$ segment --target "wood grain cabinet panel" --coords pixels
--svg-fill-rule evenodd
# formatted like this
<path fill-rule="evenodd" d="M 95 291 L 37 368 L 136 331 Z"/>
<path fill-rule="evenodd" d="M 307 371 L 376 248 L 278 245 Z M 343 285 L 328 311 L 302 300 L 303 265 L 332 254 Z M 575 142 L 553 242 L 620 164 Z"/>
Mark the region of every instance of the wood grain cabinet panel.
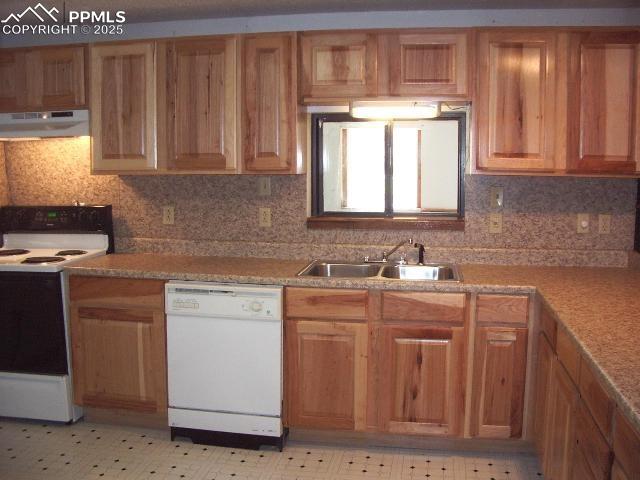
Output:
<path fill-rule="evenodd" d="M 597 480 L 609 480 L 610 476 L 612 456 L 612 452 L 606 440 L 600 431 L 584 403 L 580 402 L 577 409 L 575 424 L 575 442 L 572 463 L 572 480 L 584 480 L 588 479 Z"/>
<path fill-rule="evenodd" d="M 305 169 L 302 160 L 302 149 L 298 150 L 298 133 L 296 55 L 296 36 L 292 32 L 283 34 L 253 35 L 245 37 L 243 51 L 243 94 L 242 107 L 243 173 L 300 173 Z"/>
<path fill-rule="evenodd" d="M 13 112 L 18 111 L 26 107 L 26 76 L 25 53 L 23 50 L 4 50 L 0 52 L 0 110 L 8 112 Z"/>
<path fill-rule="evenodd" d="M 156 168 L 156 101 L 155 78 L 155 45 L 151 42 L 125 44 L 92 45 L 90 50 L 91 60 L 91 94 L 92 169 L 95 172 L 114 172 L 136 170 L 152 170 Z"/>
<path fill-rule="evenodd" d="M 518 438 L 522 435 L 527 341 L 527 328 L 478 327 L 476 333 L 473 380 L 471 434 L 475 436 L 490 438 Z"/>
<path fill-rule="evenodd" d="M 633 427 L 618 409 L 615 414 L 613 441 L 613 449 L 616 462 L 621 469 L 620 476 L 624 472 L 629 479 L 635 480 L 640 479 L 640 455 L 637 453 L 640 452 L 640 432 L 634 429 Z"/>
<path fill-rule="evenodd" d="M 558 329 L 557 336 L 556 350 L 558 358 L 565 368 L 570 377 L 575 384 L 578 384 L 580 372 L 581 356 L 574 341 L 570 336 L 566 329 L 562 328 L 563 329 Z"/>
<path fill-rule="evenodd" d="M 166 416 L 167 402 L 166 367 L 166 340 L 164 308 L 164 281 L 80 277 L 70 276 L 72 358 L 74 375 L 74 402 L 80 405 L 107 409 L 126 410 L 142 413 Z"/>
<path fill-rule="evenodd" d="M 628 476 L 626 474 L 617 461 L 614 461 L 612 468 L 611 476 L 611 480 L 630 480 L 632 479 Z"/>
<path fill-rule="evenodd" d="M 367 326 L 362 324 L 335 322 L 286 321 L 286 378 L 288 402 L 288 422 L 290 426 L 358 430 L 365 429 L 367 372 Z"/>
<path fill-rule="evenodd" d="M 418 326 L 386 326 L 382 328 L 384 337 L 383 367 L 384 391 L 380 392 L 379 400 L 382 405 L 384 429 L 392 433 L 421 434 L 456 436 L 462 433 L 464 410 L 464 376 L 465 372 L 464 351 L 464 327 L 444 328 Z"/>
<path fill-rule="evenodd" d="M 611 433 L 615 403 L 611 400 L 592 370 L 583 359 L 581 362 L 579 388 L 583 402 L 584 402 L 601 432 L 607 440 L 611 440 Z"/>
<path fill-rule="evenodd" d="M 549 396 L 551 387 L 552 375 L 552 367 L 554 356 L 553 349 L 545 335 L 540 333 L 538 337 L 538 352 L 536 370 L 536 384 L 535 405 L 534 432 L 536 449 L 540 458 L 541 463 L 544 464 L 547 453 L 545 449 L 546 444 L 547 424 L 549 417 Z"/>
<path fill-rule="evenodd" d="M 569 85 L 567 153 L 568 167 L 570 171 L 584 173 L 633 173 L 640 170 L 640 31 L 622 32 L 600 32 L 571 33 L 569 44 Z"/>
<path fill-rule="evenodd" d="M 545 334 L 553 350 L 555 350 L 556 346 L 557 338 L 557 323 L 555 319 L 547 308 L 542 307 L 540 314 L 540 328 L 541 332 Z"/>
<path fill-rule="evenodd" d="M 477 296 L 476 309 L 476 316 L 478 324 L 485 324 L 489 325 L 502 324 L 513 326 L 527 326 L 528 316 L 529 296 L 500 295 L 490 295 L 480 294 Z"/>
<path fill-rule="evenodd" d="M 403 292 L 383 291 L 382 296 L 382 316 L 385 321 L 409 321 L 434 322 L 463 325 L 465 317 L 465 311 L 466 295 L 455 293 L 415 292 Z"/>
<path fill-rule="evenodd" d="M 285 294 L 285 315 L 289 318 L 308 318 L 346 320 L 367 320 L 367 307 L 368 295 L 367 290 L 342 289 L 300 288 L 288 287 Z"/>
<path fill-rule="evenodd" d="M 377 95 L 377 35 L 373 33 L 352 33 L 329 32 L 325 33 L 302 33 L 300 37 L 301 61 L 301 83 L 302 95 L 304 99 L 338 98 L 342 99 L 373 96 Z"/>
<path fill-rule="evenodd" d="M 555 84 L 556 34 L 552 32 L 480 32 L 478 39 L 478 92 L 477 99 L 478 153 L 477 166 L 478 170 L 530 171 L 551 170 L 555 169 Z"/>
<path fill-rule="evenodd" d="M 412 96 L 443 95 L 464 96 L 468 94 L 467 32 L 457 33 L 396 32 L 379 36 L 378 61 L 378 95 L 386 94 L 396 96 Z"/>
<path fill-rule="evenodd" d="M 543 466 L 544 476 L 555 480 L 567 480 L 573 477 L 571 472 L 575 434 L 575 418 L 579 395 L 577 390 L 566 371 L 560 362 L 554 359 L 552 366 L 552 378 L 547 410 L 549 418 L 546 423 L 545 446 L 545 454 Z"/>
<path fill-rule="evenodd" d="M 205 39 L 167 42 L 163 49 L 158 49 L 165 55 L 164 72 L 166 91 L 163 108 L 166 112 L 160 121 L 166 121 L 166 135 L 158 140 L 165 143 L 167 168 L 171 170 L 202 171 L 234 171 L 236 167 L 236 103 L 237 37 L 213 37 Z"/>
<path fill-rule="evenodd" d="M 29 107 L 53 109 L 68 108 L 76 108 L 86 105 L 85 86 L 85 47 L 81 46 L 71 47 L 47 48 L 29 50 L 26 54 L 26 65 L 27 73 L 26 77 L 27 103 Z"/>

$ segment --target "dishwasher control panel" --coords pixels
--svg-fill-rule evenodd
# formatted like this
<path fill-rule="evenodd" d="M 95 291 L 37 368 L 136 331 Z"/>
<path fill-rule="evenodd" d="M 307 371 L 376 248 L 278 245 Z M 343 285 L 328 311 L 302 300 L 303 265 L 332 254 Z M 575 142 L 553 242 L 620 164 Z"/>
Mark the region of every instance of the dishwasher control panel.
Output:
<path fill-rule="evenodd" d="M 274 320 L 282 320 L 282 287 L 268 287 L 256 285 L 237 285 L 182 282 L 169 282 L 166 286 L 166 314 L 192 315 L 225 318 L 240 318 Z"/>

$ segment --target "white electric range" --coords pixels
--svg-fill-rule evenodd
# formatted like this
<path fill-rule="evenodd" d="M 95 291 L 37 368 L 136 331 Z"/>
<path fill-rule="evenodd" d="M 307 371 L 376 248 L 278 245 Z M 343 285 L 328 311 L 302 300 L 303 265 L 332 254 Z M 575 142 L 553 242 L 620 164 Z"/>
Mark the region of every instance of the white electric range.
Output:
<path fill-rule="evenodd" d="M 60 206 L 26 207 L 7 206 L 0 208 L 0 225 L 3 241 L 0 254 L 0 416 L 71 422 L 81 417 L 83 411 L 73 404 L 69 328 L 68 297 L 68 280 L 64 267 L 82 260 L 113 252 L 113 232 L 111 206 Z"/>

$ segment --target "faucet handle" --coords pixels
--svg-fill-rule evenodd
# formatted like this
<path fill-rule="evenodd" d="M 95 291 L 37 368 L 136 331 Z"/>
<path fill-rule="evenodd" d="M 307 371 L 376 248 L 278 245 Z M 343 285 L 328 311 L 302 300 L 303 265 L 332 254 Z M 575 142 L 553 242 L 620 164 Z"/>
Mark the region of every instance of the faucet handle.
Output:
<path fill-rule="evenodd" d="M 407 259 L 406 261 L 407 254 L 404 252 L 403 251 L 400 255 L 400 258 L 398 262 L 396 262 L 400 265 L 406 265 L 407 263 Z"/>

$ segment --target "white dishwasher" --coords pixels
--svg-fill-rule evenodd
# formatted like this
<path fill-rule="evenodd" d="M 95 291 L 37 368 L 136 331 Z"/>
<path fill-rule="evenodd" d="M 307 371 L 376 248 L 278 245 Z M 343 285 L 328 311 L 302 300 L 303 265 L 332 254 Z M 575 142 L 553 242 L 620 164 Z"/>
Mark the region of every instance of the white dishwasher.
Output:
<path fill-rule="evenodd" d="M 167 341 L 169 420 L 172 441 L 176 436 L 189 437 L 197 443 L 256 449 L 263 445 L 275 445 L 281 450 L 287 432 L 282 428 L 282 358 L 283 354 L 282 287 L 171 281 L 166 284 Z"/>

